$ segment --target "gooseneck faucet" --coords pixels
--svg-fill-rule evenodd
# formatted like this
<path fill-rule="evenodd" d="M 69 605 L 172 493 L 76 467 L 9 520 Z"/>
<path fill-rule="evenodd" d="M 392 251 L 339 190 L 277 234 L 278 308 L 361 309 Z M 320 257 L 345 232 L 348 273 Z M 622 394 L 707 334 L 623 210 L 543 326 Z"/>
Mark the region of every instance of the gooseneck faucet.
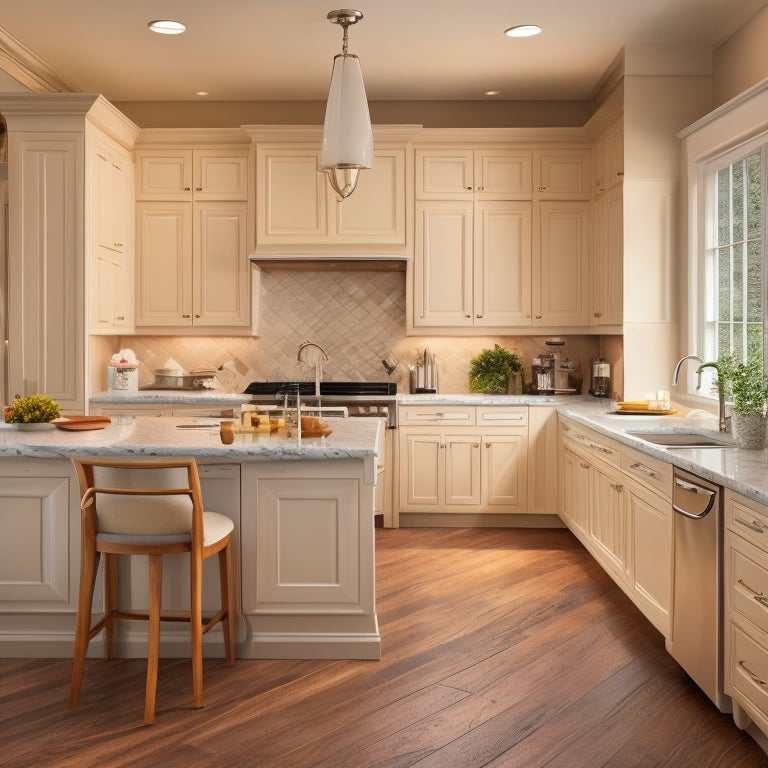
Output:
<path fill-rule="evenodd" d="M 674 370 L 672 381 L 672 385 L 677 385 L 680 371 L 682 364 L 687 360 L 696 360 L 703 366 L 704 360 L 696 355 L 690 354 L 681 358 L 677 363 Z M 700 368 L 697 368 L 697 374 L 698 376 L 696 389 L 699 390 L 701 386 L 701 377 Z"/>
<path fill-rule="evenodd" d="M 699 384 L 696 389 L 700 389 L 701 373 L 704 368 L 714 368 L 718 376 L 717 382 L 718 400 L 718 413 L 719 431 L 725 433 L 730 432 L 730 417 L 726 417 L 725 410 L 725 383 L 721 381 L 718 363 L 714 362 L 709 362 L 700 364 L 696 371 L 699 377 Z"/>
<path fill-rule="evenodd" d="M 325 350 L 317 343 L 309 341 L 305 341 L 298 347 L 297 358 L 298 363 L 308 363 L 304 356 L 305 350 L 313 348 L 321 354 L 316 353 L 312 356 L 315 369 L 315 395 L 318 399 L 318 405 L 320 405 L 320 383 L 322 376 L 322 360 L 327 361 L 329 358 Z"/>

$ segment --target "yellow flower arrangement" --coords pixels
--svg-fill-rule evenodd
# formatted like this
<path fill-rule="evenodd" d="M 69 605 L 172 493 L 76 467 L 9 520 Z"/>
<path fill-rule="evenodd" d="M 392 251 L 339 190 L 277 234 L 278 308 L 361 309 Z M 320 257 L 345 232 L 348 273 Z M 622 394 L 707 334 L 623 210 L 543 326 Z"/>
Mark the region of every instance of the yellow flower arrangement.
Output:
<path fill-rule="evenodd" d="M 60 408 L 57 402 L 44 395 L 37 394 L 16 399 L 11 405 L 5 407 L 5 423 L 42 423 L 49 422 L 60 416 Z"/>

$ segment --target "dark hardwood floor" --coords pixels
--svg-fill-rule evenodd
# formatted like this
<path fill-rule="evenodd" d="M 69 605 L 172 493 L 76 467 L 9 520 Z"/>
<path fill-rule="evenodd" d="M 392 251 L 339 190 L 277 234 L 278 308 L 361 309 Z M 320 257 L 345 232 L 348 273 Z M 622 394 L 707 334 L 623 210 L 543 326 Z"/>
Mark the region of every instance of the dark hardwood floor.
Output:
<path fill-rule="evenodd" d="M 501 767 L 626 768 L 749 768 L 768 767 L 768 757 L 700 692 L 664 649 L 664 641 L 567 531 L 522 529 L 378 529 L 377 533 L 378 609 L 383 645 L 382 661 L 239 661 L 231 668 L 216 660 L 205 662 L 205 708 L 193 710 L 189 662 L 172 659 L 161 663 L 156 720 L 151 727 L 141 725 L 145 662 L 138 660 L 88 661 L 78 710 L 66 713 L 70 668 L 69 660 L 0 660 L 0 764 L 6 768 L 88 766 L 330 768 L 448 768 Z"/>

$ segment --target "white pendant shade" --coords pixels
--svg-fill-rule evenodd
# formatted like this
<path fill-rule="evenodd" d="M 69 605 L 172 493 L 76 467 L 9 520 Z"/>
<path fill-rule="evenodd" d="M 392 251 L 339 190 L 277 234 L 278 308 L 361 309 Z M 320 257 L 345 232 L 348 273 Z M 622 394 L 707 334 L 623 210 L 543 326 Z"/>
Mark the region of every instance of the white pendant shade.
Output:
<path fill-rule="evenodd" d="M 334 59 L 334 64 L 326 109 L 320 162 L 321 170 L 370 168 L 372 164 L 372 133 L 367 100 L 358 57 L 352 54 L 337 54 Z"/>

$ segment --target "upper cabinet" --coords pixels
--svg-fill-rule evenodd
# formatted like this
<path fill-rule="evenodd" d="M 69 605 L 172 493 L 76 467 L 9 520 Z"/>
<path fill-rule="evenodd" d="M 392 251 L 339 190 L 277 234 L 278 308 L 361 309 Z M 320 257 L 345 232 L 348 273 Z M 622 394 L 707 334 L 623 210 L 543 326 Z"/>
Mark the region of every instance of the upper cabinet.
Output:
<path fill-rule="evenodd" d="M 543 149 L 534 151 L 534 189 L 536 197 L 543 200 L 567 200 L 571 199 L 586 200 L 590 199 L 590 159 L 591 153 L 589 149 Z"/>
<path fill-rule="evenodd" d="M 618 117 L 595 139 L 593 151 L 593 192 L 596 196 L 602 194 L 615 185 L 622 182 L 624 174 L 624 144 L 623 117 Z"/>
<path fill-rule="evenodd" d="M 136 196 L 138 200 L 209 200 L 228 201 L 248 199 L 248 165 L 249 151 L 247 147 L 192 149 L 177 148 L 140 150 L 136 152 L 136 165 L 137 173 Z"/>
<path fill-rule="evenodd" d="M 523 149 L 475 149 L 467 148 L 433 149 L 415 150 L 415 179 L 417 200 L 509 200 L 530 199 L 532 192 L 532 151 Z"/>

